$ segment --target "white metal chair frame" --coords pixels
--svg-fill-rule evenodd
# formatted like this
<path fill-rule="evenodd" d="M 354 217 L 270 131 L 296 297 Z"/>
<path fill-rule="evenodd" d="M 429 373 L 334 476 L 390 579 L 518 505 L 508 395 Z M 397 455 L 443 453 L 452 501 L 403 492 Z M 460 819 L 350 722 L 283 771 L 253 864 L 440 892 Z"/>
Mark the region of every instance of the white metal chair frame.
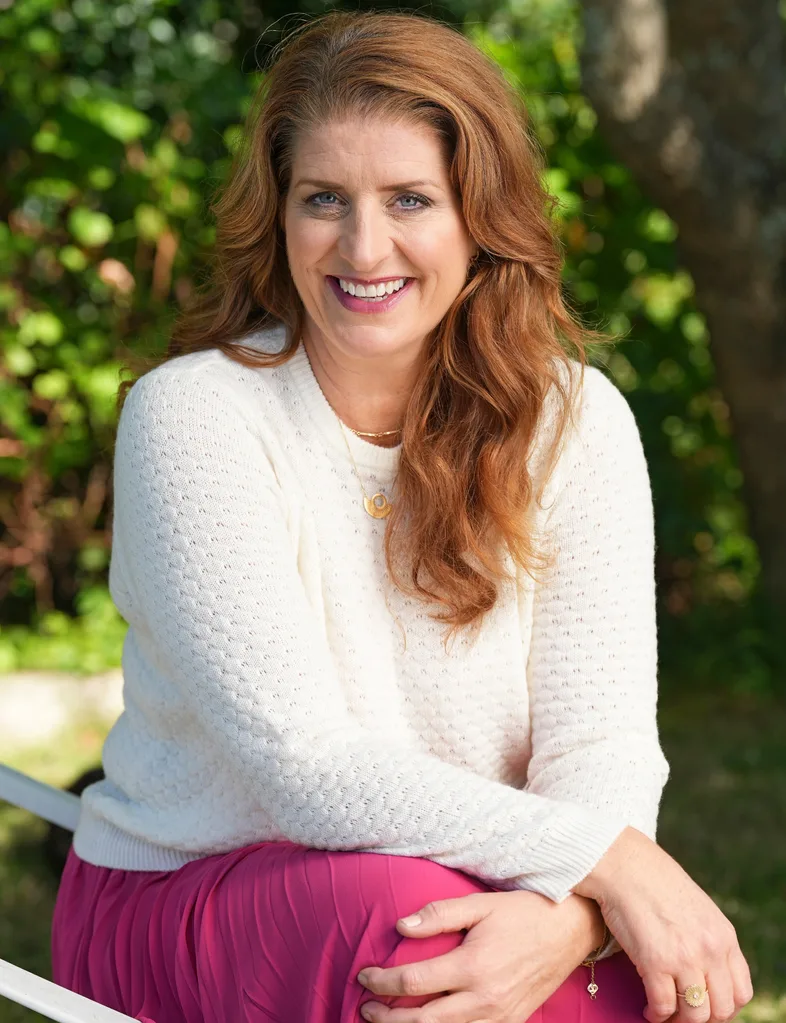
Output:
<path fill-rule="evenodd" d="M 60 1023 L 138 1023 L 132 1018 L 64 988 L 0 959 L 0 995 Z M 6 801 L 54 824 L 73 832 L 79 818 L 81 803 L 79 797 L 35 780 L 0 763 L 0 801 Z"/>

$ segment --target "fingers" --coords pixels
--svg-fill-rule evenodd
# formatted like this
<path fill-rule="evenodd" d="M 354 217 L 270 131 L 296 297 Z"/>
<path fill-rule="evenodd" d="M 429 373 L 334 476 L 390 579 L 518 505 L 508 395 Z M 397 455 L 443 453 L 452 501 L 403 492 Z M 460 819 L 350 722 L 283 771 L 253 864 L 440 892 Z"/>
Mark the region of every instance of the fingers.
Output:
<path fill-rule="evenodd" d="M 428 1002 L 428 1012 L 425 1015 L 422 1008 L 398 1008 L 377 1003 L 365 1003 L 361 1009 L 361 1016 L 372 1023 L 436 1023 L 469 1023 L 480 1019 L 477 1010 L 477 1003 L 470 994 L 461 992 Z"/>
<path fill-rule="evenodd" d="M 675 979 L 664 973 L 643 978 L 647 996 L 647 1006 L 643 1014 L 650 1023 L 663 1023 L 667 1020 L 671 1023 L 724 1023 L 735 1018 L 740 1009 L 752 999 L 753 991 L 748 964 L 740 951 L 729 955 L 728 960 L 713 967 L 704 978 L 700 979 L 702 971 L 690 968 Z M 701 1006 L 692 1005 L 684 996 L 685 992 L 694 984 L 707 990 Z"/>
<path fill-rule="evenodd" d="M 725 1023 L 736 1018 L 740 1009 L 751 1000 L 753 992 L 748 967 L 741 950 L 715 961 L 706 974 L 704 983 L 692 978 L 698 978 L 700 971 L 696 969 L 686 971 L 684 976 L 678 977 L 676 991 L 684 993 L 689 985 L 697 984 L 706 987 L 705 999 L 701 1006 L 693 1006 L 684 998 L 678 996 L 678 1011 L 672 1023 Z"/>
<path fill-rule="evenodd" d="M 466 980 L 466 967 L 463 961 L 466 957 L 460 947 L 442 956 L 383 969 L 374 967 L 365 967 L 358 976 L 358 981 L 369 991 L 377 995 L 419 997 L 462 988 Z"/>
<path fill-rule="evenodd" d="M 700 975 L 698 970 L 686 970 L 684 975 L 680 975 L 677 979 L 676 991 L 684 994 L 689 987 L 696 986 L 706 990 L 703 1003 L 699 1006 L 692 1004 L 686 998 L 678 996 L 678 1009 L 672 1023 L 726 1023 L 735 1016 L 737 1009 L 734 999 L 732 980 L 725 963 L 714 966 L 702 980 L 698 979 Z"/>
<path fill-rule="evenodd" d="M 679 1007 L 675 983 L 673 976 L 664 973 L 654 974 L 655 973 L 642 976 L 647 998 L 647 1005 L 642 1015 L 651 1023 L 662 1023 L 672 1017 Z"/>
<path fill-rule="evenodd" d="M 494 906 L 493 893 L 474 893 L 469 895 L 430 902 L 410 916 L 397 921 L 400 932 L 408 936 L 415 937 L 440 933 L 457 931 L 473 927 L 488 915 Z"/>
<path fill-rule="evenodd" d="M 710 972 L 707 977 L 708 999 L 710 1008 L 709 1023 L 726 1023 L 735 1017 L 738 1007 L 735 1002 L 733 981 L 725 961 L 722 966 Z"/>
<path fill-rule="evenodd" d="M 751 977 L 749 966 L 741 951 L 738 947 L 729 954 L 729 970 L 732 980 L 735 1002 L 739 1009 L 749 1003 L 753 997 L 754 992 Z"/>

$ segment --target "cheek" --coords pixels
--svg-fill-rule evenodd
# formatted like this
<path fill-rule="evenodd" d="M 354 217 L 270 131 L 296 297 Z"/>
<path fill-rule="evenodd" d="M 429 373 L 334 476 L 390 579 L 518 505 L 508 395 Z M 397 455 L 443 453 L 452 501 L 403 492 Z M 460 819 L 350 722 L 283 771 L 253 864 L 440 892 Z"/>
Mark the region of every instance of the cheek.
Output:
<path fill-rule="evenodd" d="M 453 227 L 446 226 L 443 230 L 436 229 L 421 237 L 417 249 L 417 261 L 426 273 L 434 274 L 438 282 L 438 290 L 451 289 L 461 285 L 466 277 L 471 245 L 464 232 L 459 232 Z"/>
<path fill-rule="evenodd" d="M 286 248 L 293 276 L 301 274 L 318 264 L 323 255 L 333 244 L 332 234 L 329 225 L 306 221 L 294 218 L 285 226 L 286 242 Z"/>

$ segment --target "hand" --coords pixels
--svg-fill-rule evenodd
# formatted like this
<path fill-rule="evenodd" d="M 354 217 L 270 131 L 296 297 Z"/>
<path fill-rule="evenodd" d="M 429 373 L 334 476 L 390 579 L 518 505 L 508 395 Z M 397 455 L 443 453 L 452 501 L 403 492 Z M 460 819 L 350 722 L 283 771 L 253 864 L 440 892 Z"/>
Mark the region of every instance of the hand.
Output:
<path fill-rule="evenodd" d="M 559 904 L 537 893 L 519 891 L 481 893 L 429 903 L 419 911 L 423 923 L 413 928 L 398 920 L 398 931 L 408 937 L 422 937 L 468 929 L 461 945 L 445 955 L 388 969 L 366 967 L 357 978 L 369 991 L 382 996 L 423 996 L 443 994 L 447 996 L 429 1000 L 427 1017 L 419 1007 L 401 1008 L 369 1001 L 361 1010 L 365 1018 L 377 1023 L 418 1023 L 426 1018 L 432 1023 L 518 1023 L 527 1019 L 543 1004 L 602 940 L 603 922 L 595 902 L 573 895 Z"/>
<path fill-rule="evenodd" d="M 573 891 L 596 900 L 612 933 L 635 965 L 646 989 L 647 1005 L 643 1016 L 652 1023 L 725 1023 L 753 998 L 750 970 L 740 948 L 733 925 L 710 898 L 669 854 L 637 829 L 627 827 L 617 839 L 594 869 Z M 692 1007 L 678 994 L 694 983 L 709 990 L 702 1007 Z"/>

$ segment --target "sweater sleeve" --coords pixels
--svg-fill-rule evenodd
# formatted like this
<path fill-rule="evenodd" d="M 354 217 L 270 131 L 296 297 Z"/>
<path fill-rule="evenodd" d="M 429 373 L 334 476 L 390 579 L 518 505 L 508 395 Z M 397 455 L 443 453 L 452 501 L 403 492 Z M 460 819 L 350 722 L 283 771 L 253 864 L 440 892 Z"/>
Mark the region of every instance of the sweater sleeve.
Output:
<path fill-rule="evenodd" d="M 251 418 L 218 379 L 181 369 L 167 372 L 167 365 L 144 375 L 129 391 L 119 421 L 115 451 L 114 545 L 121 551 L 125 586 L 139 636 L 176 697 L 185 700 L 206 734 L 244 772 L 260 806 L 290 841 L 322 849 L 364 850 L 422 857 L 462 870 L 502 890 L 530 889 L 561 903 L 588 873 L 625 827 L 635 801 L 618 782 L 613 789 L 605 743 L 616 749 L 615 729 L 629 727 L 615 717 L 585 720 L 585 737 L 569 732 L 568 741 L 593 746 L 593 755 L 560 747 L 547 710 L 548 684 L 542 684 L 537 712 L 540 749 L 530 791 L 519 790 L 416 749 L 402 740 L 371 735 L 349 711 L 327 641 L 313 616 L 287 526 L 287 507 L 276 476 Z M 622 546 L 604 531 L 593 556 L 603 561 L 603 577 L 624 569 L 631 550 L 637 533 L 624 533 Z M 561 755 L 584 770 L 583 787 L 564 790 L 555 782 L 553 763 Z M 571 698 L 592 703 L 597 672 L 590 670 L 572 679 L 583 695 Z M 543 620 L 535 664 L 548 665 Z M 617 642 L 632 613 L 620 604 L 624 617 L 607 643 Z M 642 680 L 616 679 L 630 696 Z M 648 694 L 636 720 L 645 724 Z M 616 478 L 625 478 L 631 466 L 619 465 Z M 613 805 L 611 791 L 620 794 L 622 808 Z M 602 463 L 614 466 L 611 450 Z M 594 750 L 604 754 L 595 767 Z"/>
<path fill-rule="evenodd" d="M 670 769 L 660 745 L 657 728 L 657 663 L 653 504 L 647 467 L 636 422 L 623 394 L 598 370 L 589 366 L 585 372 L 581 425 L 561 460 L 561 483 L 549 515 L 549 542 L 555 544 L 557 557 L 536 591 L 528 669 L 531 715 L 532 756 L 528 768 L 527 792 L 593 807 L 602 815 L 621 812 L 631 825 L 655 840 L 659 803 Z M 615 941 L 604 957 L 619 949 Z"/>

